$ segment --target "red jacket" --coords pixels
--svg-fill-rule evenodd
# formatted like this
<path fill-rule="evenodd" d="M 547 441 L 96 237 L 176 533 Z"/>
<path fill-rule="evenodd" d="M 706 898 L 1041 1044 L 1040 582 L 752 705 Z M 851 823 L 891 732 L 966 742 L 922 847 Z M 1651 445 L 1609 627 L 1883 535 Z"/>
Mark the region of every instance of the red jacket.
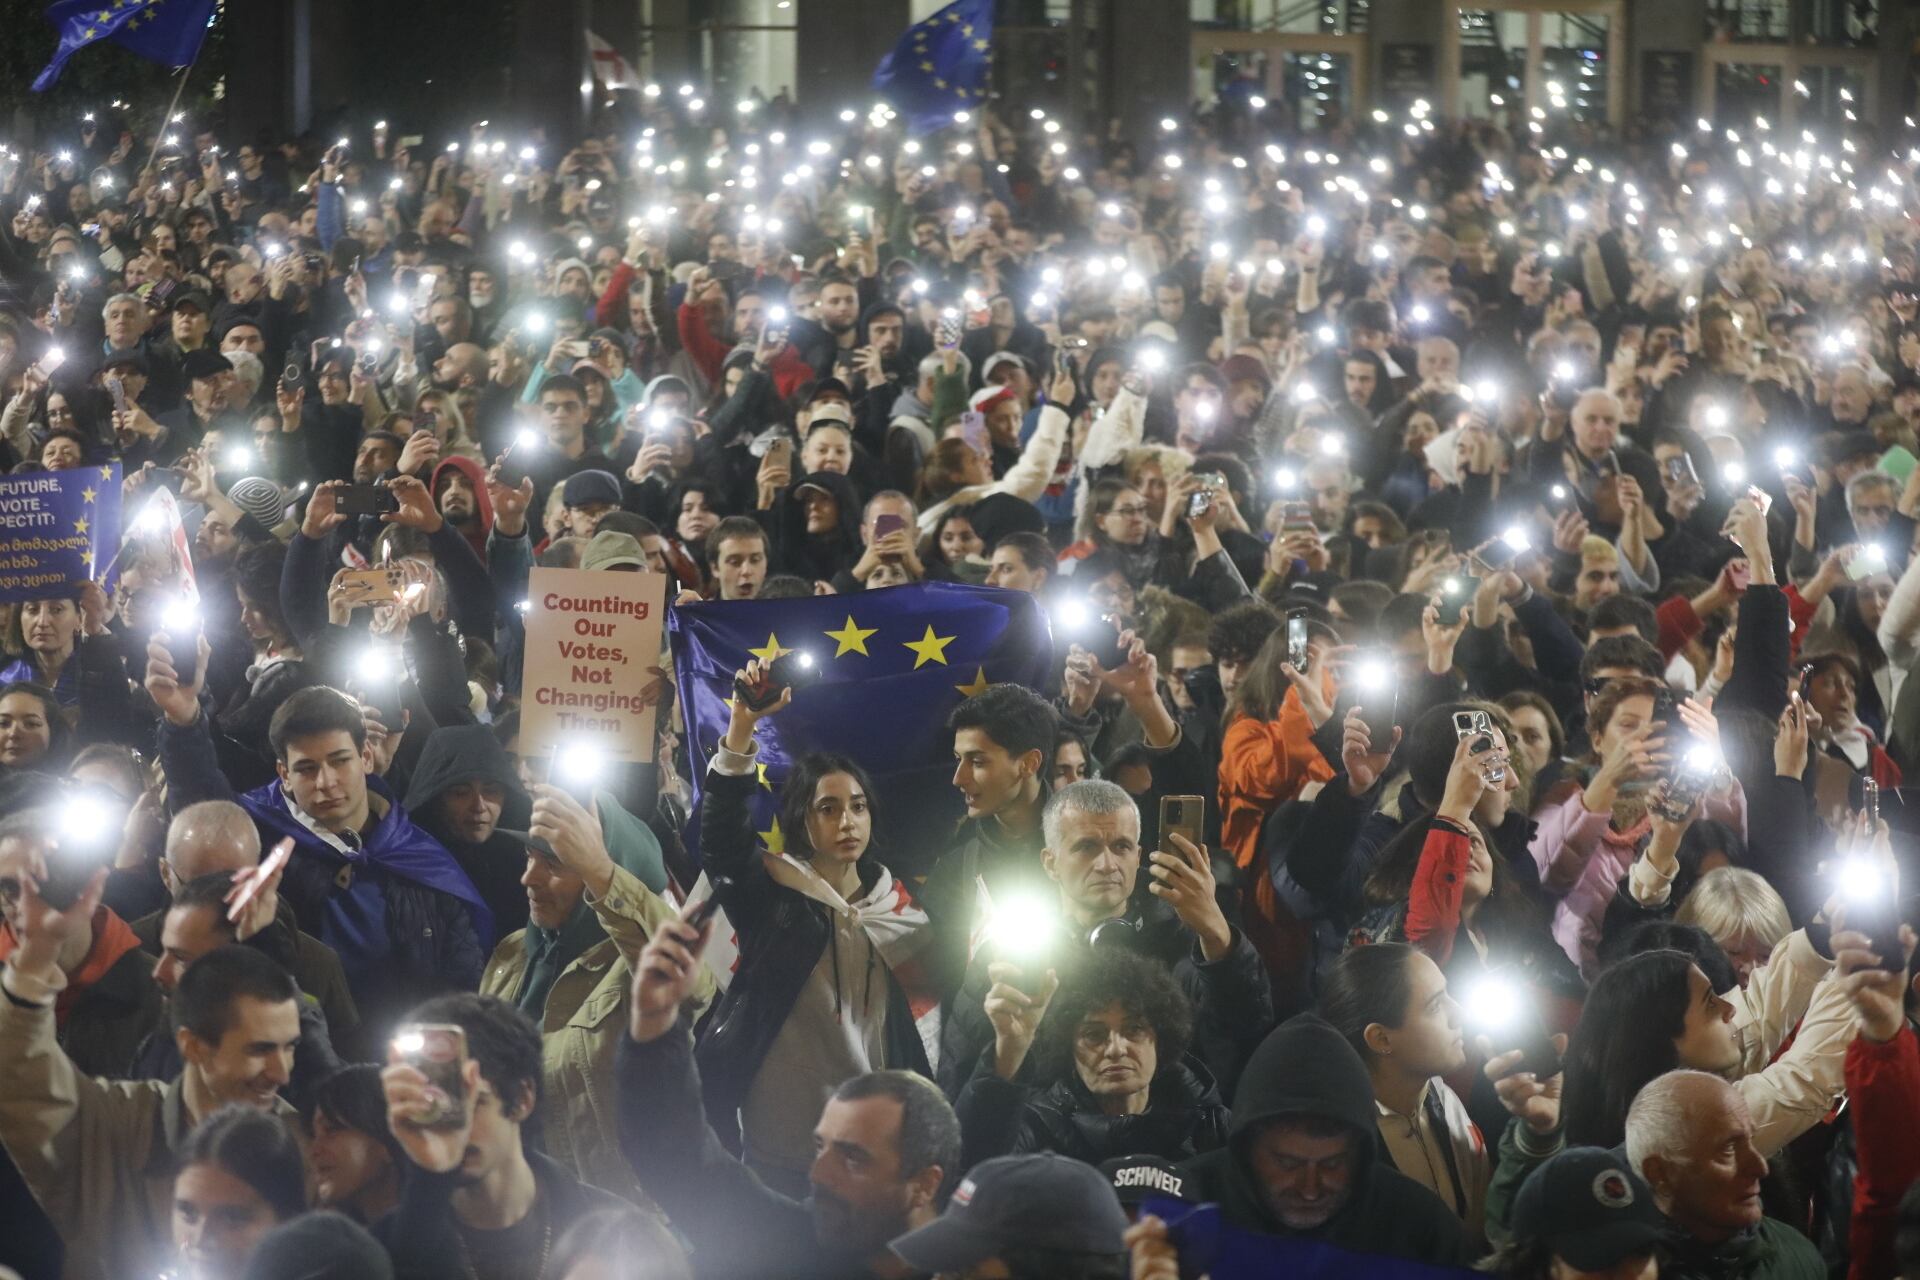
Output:
<path fill-rule="evenodd" d="M 1844 1070 L 1846 1089 L 1853 1108 L 1857 1158 L 1849 1239 L 1849 1280 L 1881 1280 L 1898 1274 L 1894 1254 L 1897 1209 L 1906 1189 L 1920 1177 L 1920 1145 L 1913 1138 L 1920 1130 L 1920 1043 L 1911 1027 L 1905 1027 L 1890 1042 L 1878 1043 L 1859 1035 L 1847 1048 Z"/>
<path fill-rule="evenodd" d="M 1460 925 L 1465 882 L 1471 853 L 1470 838 L 1436 821 L 1426 836 L 1409 894 L 1405 931 L 1408 942 L 1426 953 L 1437 965 L 1447 966 Z"/>

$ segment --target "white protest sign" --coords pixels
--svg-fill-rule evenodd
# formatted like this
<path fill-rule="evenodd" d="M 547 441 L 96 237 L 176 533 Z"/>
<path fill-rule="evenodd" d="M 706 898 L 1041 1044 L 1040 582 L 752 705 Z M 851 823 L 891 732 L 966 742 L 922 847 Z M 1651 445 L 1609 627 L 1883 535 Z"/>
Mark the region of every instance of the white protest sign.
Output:
<path fill-rule="evenodd" d="M 651 762 L 654 756 L 656 708 L 670 685 L 660 661 L 666 586 L 666 576 L 657 573 L 538 568 L 531 569 L 522 688 L 521 755 L 544 755 L 561 746 L 590 745 L 612 762 Z"/>

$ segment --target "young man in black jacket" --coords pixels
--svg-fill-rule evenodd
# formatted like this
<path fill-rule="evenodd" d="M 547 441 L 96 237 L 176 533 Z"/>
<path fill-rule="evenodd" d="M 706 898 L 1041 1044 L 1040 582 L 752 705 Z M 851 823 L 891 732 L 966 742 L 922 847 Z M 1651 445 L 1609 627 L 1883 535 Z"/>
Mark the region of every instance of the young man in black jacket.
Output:
<path fill-rule="evenodd" d="M 513 1006 L 497 998 L 462 994 L 439 997 L 411 1010 L 407 1023 L 457 1025 L 465 1034 L 460 1093 L 451 1121 L 429 1129 L 418 1122 L 447 1099 L 418 1068 L 399 1061 L 382 1071 L 390 1129 L 414 1167 L 404 1181 L 399 1207 L 377 1225 L 375 1233 L 391 1255 L 397 1280 L 517 1280 L 545 1276 L 556 1243 L 577 1220 L 599 1210 L 627 1207 L 612 1194 L 581 1183 L 563 1165 L 528 1147 L 522 1134 L 540 1101 L 542 1046 L 539 1030 Z M 402 1054 L 431 1048 L 396 1043 Z"/>

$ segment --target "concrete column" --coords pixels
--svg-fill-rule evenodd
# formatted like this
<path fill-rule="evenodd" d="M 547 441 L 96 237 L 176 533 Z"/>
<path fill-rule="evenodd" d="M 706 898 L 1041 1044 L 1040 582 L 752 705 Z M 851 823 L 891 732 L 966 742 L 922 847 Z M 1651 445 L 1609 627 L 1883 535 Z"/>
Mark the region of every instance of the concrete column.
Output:
<path fill-rule="evenodd" d="M 516 117 L 526 126 L 543 126 L 549 139 L 556 144 L 572 141 L 584 126 L 591 91 L 585 38 L 590 0 L 517 0 L 515 7 L 515 41 L 511 66 L 511 101 Z"/>
<path fill-rule="evenodd" d="M 230 0 L 226 28 L 229 56 L 225 101 L 230 147 L 264 127 L 277 132 L 294 132 L 307 123 L 296 114 L 296 101 L 305 109 L 307 43 L 295 39 L 296 11 L 305 7 L 303 3 L 283 4 L 270 0 Z"/>
<path fill-rule="evenodd" d="M 1114 95 L 1113 104 L 1125 132 L 1136 140 L 1153 137 L 1157 121 L 1164 116 L 1185 117 L 1191 86 L 1191 31 L 1188 0 L 1122 0 L 1106 10 L 1114 36 L 1106 46 L 1112 55 L 1104 64 L 1102 78 Z"/>
<path fill-rule="evenodd" d="M 843 103 L 854 105 L 872 101 L 871 82 L 875 67 L 911 25 L 909 0 L 835 0 L 831 3 L 796 2 L 797 45 L 795 97 L 806 114 L 837 108 Z"/>
<path fill-rule="evenodd" d="M 1629 65 L 1626 70 L 1628 118 L 1643 110 L 1663 115 L 1671 105 L 1648 103 L 1649 54 L 1676 55 L 1661 60 L 1652 72 L 1661 79 L 1662 96 L 1673 87 L 1673 75 L 1682 65 L 1690 67 L 1692 101 L 1682 109 L 1692 112 L 1703 99 L 1706 78 L 1712 73 L 1702 57 L 1706 17 L 1706 0 L 1633 0 L 1628 13 Z"/>
<path fill-rule="evenodd" d="M 1860 113 L 1864 120 L 1878 122 L 1884 133 L 1893 134 L 1909 109 L 1906 99 L 1907 82 L 1911 73 L 1911 51 L 1918 24 L 1910 8 L 1899 5 L 1887 5 L 1881 11 L 1877 51 L 1878 55 L 1877 100 L 1870 100 Z"/>
<path fill-rule="evenodd" d="M 638 0 L 590 0 L 589 25 L 594 32 L 607 41 L 638 70 L 639 23 L 640 19 Z"/>
<path fill-rule="evenodd" d="M 1439 112 L 1445 112 L 1448 95 L 1447 85 L 1457 82 L 1457 64 L 1450 73 L 1444 69 L 1450 51 L 1457 55 L 1457 41 L 1450 46 L 1444 39 L 1451 7 L 1445 0 L 1374 0 L 1369 11 L 1368 31 L 1370 103 L 1355 103 L 1356 112 L 1378 105 L 1402 106 L 1422 96 Z M 1432 71 L 1424 86 L 1416 88 L 1422 63 Z"/>

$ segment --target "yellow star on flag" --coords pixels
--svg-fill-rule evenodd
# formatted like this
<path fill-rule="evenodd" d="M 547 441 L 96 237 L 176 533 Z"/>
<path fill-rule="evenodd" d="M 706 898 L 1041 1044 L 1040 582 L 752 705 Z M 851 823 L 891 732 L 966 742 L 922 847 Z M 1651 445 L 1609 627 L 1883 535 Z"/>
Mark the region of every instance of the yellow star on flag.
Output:
<path fill-rule="evenodd" d="M 730 715 L 735 708 L 737 700 L 732 696 L 723 697 L 723 705 L 725 705 Z"/>
<path fill-rule="evenodd" d="M 90 27 L 83 34 L 82 38 L 83 42 L 90 40 L 94 37 L 96 33 L 94 28 Z"/>
<path fill-rule="evenodd" d="M 106 11 L 101 11 L 96 16 L 96 21 L 100 23 L 105 23 L 110 21 L 110 14 Z"/>
<path fill-rule="evenodd" d="M 85 534 L 88 530 L 88 521 L 83 517 L 74 520 L 74 531 L 79 534 Z"/>
<path fill-rule="evenodd" d="M 767 851 L 776 855 L 784 853 L 784 836 L 777 820 L 770 824 L 770 830 L 756 832 Z"/>
<path fill-rule="evenodd" d="M 984 692 L 990 687 L 990 683 L 985 676 L 983 665 L 976 668 L 976 675 L 973 681 L 967 684 L 955 686 L 957 690 L 967 697 L 974 697 Z"/>
<path fill-rule="evenodd" d="M 931 73 L 935 70 L 935 64 L 930 61 L 923 61 L 920 65 L 921 70 Z"/>
<path fill-rule="evenodd" d="M 947 81 L 942 78 L 935 78 L 934 83 L 937 88 L 944 89 L 948 87 Z"/>
<path fill-rule="evenodd" d="M 962 34 L 966 37 L 972 37 L 974 28 L 971 24 L 965 24 L 962 28 Z"/>
<path fill-rule="evenodd" d="M 948 665 L 944 652 L 945 646 L 953 642 L 957 636 L 937 637 L 933 627 L 929 624 L 922 639 L 918 641 L 901 642 L 908 648 L 916 653 L 917 659 L 914 666 L 916 670 L 930 661 L 938 662 L 942 665 Z"/>
<path fill-rule="evenodd" d="M 95 553 L 90 550 L 83 553 L 82 559 L 90 575 L 95 563 Z"/>
<path fill-rule="evenodd" d="M 768 640 L 765 646 L 758 648 L 752 648 L 746 651 L 765 662 L 770 663 L 782 655 L 793 651 L 780 645 L 776 635 L 770 632 Z"/>
<path fill-rule="evenodd" d="M 974 48 L 979 51 L 983 51 L 989 48 L 989 42 L 984 39 L 974 39 L 973 44 Z"/>
<path fill-rule="evenodd" d="M 834 656 L 839 657 L 851 652 L 866 656 L 871 656 L 866 646 L 866 639 L 877 633 L 877 629 L 860 629 L 849 614 L 843 627 L 837 631 L 831 630 L 824 633 L 827 637 L 836 641 L 838 646 Z"/>
<path fill-rule="evenodd" d="M 82 492 L 83 502 L 88 503 L 94 502 L 96 497 L 96 491 L 90 487 L 86 487 Z"/>
<path fill-rule="evenodd" d="M 759 785 L 770 791 L 773 790 L 767 774 L 767 766 L 763 763 L 756 763 L 756 772 Z"/>
<path fill-rule="evenodd" d="M 111 480 L 111 466 L 107 465 L 100 468 L 101 480 Z"/>

